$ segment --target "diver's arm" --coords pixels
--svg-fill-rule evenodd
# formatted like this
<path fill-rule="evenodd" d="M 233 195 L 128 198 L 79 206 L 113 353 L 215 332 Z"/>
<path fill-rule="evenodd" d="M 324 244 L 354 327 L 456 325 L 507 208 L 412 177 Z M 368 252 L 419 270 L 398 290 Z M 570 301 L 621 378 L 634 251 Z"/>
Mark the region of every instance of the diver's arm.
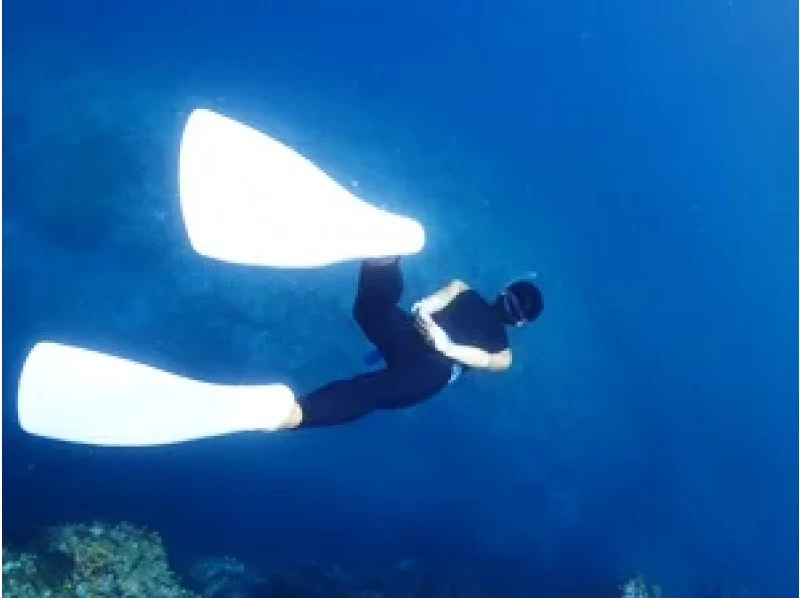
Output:
<path fill-rule="evenodd" d="M 449 342 L 438 348 L 446 357 L 475 369 L 484 369 L 492 371 L 505 371 L 510 367 L 512 360 L 511 352 L 508 348 L 496 353 L 491 353 L 479 348 Z"/>
<path fill-rule="evenodd" d="M 445 308 L 462 292 L 470 288 L 463 280 L 455 279 L 438 291 L 414 304 L 413 311 L 422 311 L 429 314 L 433 314 Z"/>
<path fill-rule="evenodd" d="M 423 311 L 417 313 L 417 326 L 430 345 L 440 353 L 455 361 L 476 369 L 486 369 L 492 371 L 504 371 L 510 367 L 512 359 L 510 349 L 506 348 L 496 353 L 491 353 L 480 348 L 454 343 L 443 329 L 435 322 L 431 316 Z"/>

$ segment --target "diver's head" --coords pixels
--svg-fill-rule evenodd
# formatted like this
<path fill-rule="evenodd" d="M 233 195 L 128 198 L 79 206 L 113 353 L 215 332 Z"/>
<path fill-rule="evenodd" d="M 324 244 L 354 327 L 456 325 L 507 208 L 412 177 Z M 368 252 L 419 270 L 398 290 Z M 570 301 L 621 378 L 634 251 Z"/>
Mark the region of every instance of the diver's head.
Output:
<path fill-rule="evenodd" d="M 537 277 L 533 274 L 528 274 L 511 282 L 501 291 L 495 301 L 495 307 L 498 311 L 502 320 L 506 325 L 519 327 L 536 320 L 543 310 L 543 296 L 535 281 Z"/>

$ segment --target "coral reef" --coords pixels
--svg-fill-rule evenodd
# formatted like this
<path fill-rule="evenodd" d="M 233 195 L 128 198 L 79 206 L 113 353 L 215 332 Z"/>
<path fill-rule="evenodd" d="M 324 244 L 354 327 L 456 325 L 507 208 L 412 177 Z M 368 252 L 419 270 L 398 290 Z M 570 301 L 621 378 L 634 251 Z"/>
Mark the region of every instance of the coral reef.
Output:
<path fill-rule="evenodd" d="M 65 595 L 65 593 L 54 593 L 47 585 L 44 578 L 40 573 L 36 557 L 27 553 L 19 553 L 10 549 L 3 549 L 2 580 L 3 594 L 10 597 L 19 598 L 29 598 Z"/>
<path fill-rule="evenodd" d="M 268 596 L 267 591 L 267 580 L 247 567 L 242 563 L 231 557 L 227 556 L 221 558 L 213 557 L 201 559 L 192 566 L 189 573 L 190 579 L 202 598 L 220 598 L 249 597 L 256 595 Z"/>
<path fill-rule="evenodd" d="M 429 574 L 404 561 L 389 570 L 371 574 L 352 574 L 335 565 L 327 565 L 312 561 L 286 569 L 270 571 L 267 575 L 255 572 L 242 563 L 230 557 L 205 559 L 194 564 L 190 575 L 193 589 L 203 598 L 450 598 L 488 598 L 495 594 L 481 590 L 477 584 L 470 580 L 455 580 Z"/>
<path fill-rule="evenodd" d="M 187 587 L 182 586 L 176 573 L 170 568 L 162 541 L 158 534 L 126 523 L 114 525 L 96 522 L 89 524 L 69 524 L 49 529 L 35 548 L 26 551 L 4 545 L 2 570 L 3 596 L 9 598 L 380 598 L 498 598 L 497 590 L 486 587 L 470 574 L 457 578 L 427 570 L 412 561 L 403 561 L 380 573 L 350 574 L 339 567 L 311 562 L 288 569 L 265 572 L 256 570 L 231 556 L 201 558 L 194 562 L 187 573 Z M 618 598 L 661 598 L 659 586 L 648 586 L 640 575 L 631 579 L 619 588 Z"/>
<path fill-rule="evenodd" d="M 641 575 L 637 575 L 636 577 L 630 579 L 621 587 L 621 598 L 661 598 L 661 591 L 660 586 L 656 585 L 648 586 Z"/>
<path fill-rule="evenodd" d="M 190 598 L 193 594 L 180 586 L 176 575 L 169 567 L 161 539 L 157 534 L 127 524 L 111 525 L 96 522 L 91 524 L 66 525 L 50 529 L 40 550 L 33 552 L 25 552 L 3 547 L 3 595 L 10 598 L 47 597 L 58 598 L 70 596 L 100 598 Z"/>

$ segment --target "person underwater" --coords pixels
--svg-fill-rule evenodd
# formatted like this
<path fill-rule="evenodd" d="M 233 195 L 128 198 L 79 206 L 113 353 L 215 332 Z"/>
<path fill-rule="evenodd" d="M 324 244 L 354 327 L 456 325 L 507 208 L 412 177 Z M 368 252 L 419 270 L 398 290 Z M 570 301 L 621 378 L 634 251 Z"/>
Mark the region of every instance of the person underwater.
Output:
<path fill-rule="evenodd" d="M 362 260 L 358 280 L 358 288 L 352 315 L 365 336 L 381 354 L 386 367 L 329 383 L 297 399 L 291 409 L 290 414 L 276 429 L 295 430 L 344 424 L 361 418 L 376 410 L 388 410 L 409 407 L 431 398 L 468 370 L 506 371 L 511 365 L 512 354 L 506 330 L 508 326 L 519 327 L 536 320 L 543 310 L 543 294 L 530 276 L 509 283 L 491 303 L 461 280 L 454 280 L 435 293 L 415 303 L 409 312 L 398 306 L 404 286 L 399 257 Z"/>

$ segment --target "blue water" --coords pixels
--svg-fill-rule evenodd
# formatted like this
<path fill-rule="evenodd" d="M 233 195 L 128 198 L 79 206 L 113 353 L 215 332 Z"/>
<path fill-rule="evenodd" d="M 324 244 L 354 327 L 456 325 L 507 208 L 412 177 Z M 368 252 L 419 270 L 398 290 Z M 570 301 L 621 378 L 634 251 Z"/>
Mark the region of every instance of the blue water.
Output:
<path fill-rule="evenodd" d="M 570 589 L 582 597 L 641 571 L 671 595 L 692 596 L 704 586 L 765 596 L 797 596 L 797 453 L 797 5 L 784 0 L 488 2 L 124 2 L 5 1 L 3 52 L 3 511 L 4 537 L 25 539 L 47 525 L 93 519 L 126 520 L 158 529 L 179 565 L 208 554 L 232 554 L 252 562 L 286 566 L 310 558 L 359 570 L 411 560 L 443 574 L 470 572 L 494 584 L 497 597 Z M 489 294 L 523 269 L 541 273 L 546 306 L 540 322 L 511 336 L 516 360 L 510 372 L 468 377 L 414 410 L 374 415 L 345 427 L 288 435 L 234 437 L 147 450 L 111 450 L 53 443 L 22 434 L 14 412 L 16 380 L 27 350 L 44 337 L 104 349 L 204 379 L 229 382 L 285 381 L 302 392 L 360 369 L 368 346 L 349 317 L 357 264 L 301 272 L 265 271 L 205 262 L 189 250 L 177 208 L 176 149 L 185 116 L 196 106 L 210 107 L 283 139 L 343 182 L 357 181 L 361 196 L 420 219 L 429 233 L 425 252 L 404 261 L 409 302 L 456 276 Z"/>

